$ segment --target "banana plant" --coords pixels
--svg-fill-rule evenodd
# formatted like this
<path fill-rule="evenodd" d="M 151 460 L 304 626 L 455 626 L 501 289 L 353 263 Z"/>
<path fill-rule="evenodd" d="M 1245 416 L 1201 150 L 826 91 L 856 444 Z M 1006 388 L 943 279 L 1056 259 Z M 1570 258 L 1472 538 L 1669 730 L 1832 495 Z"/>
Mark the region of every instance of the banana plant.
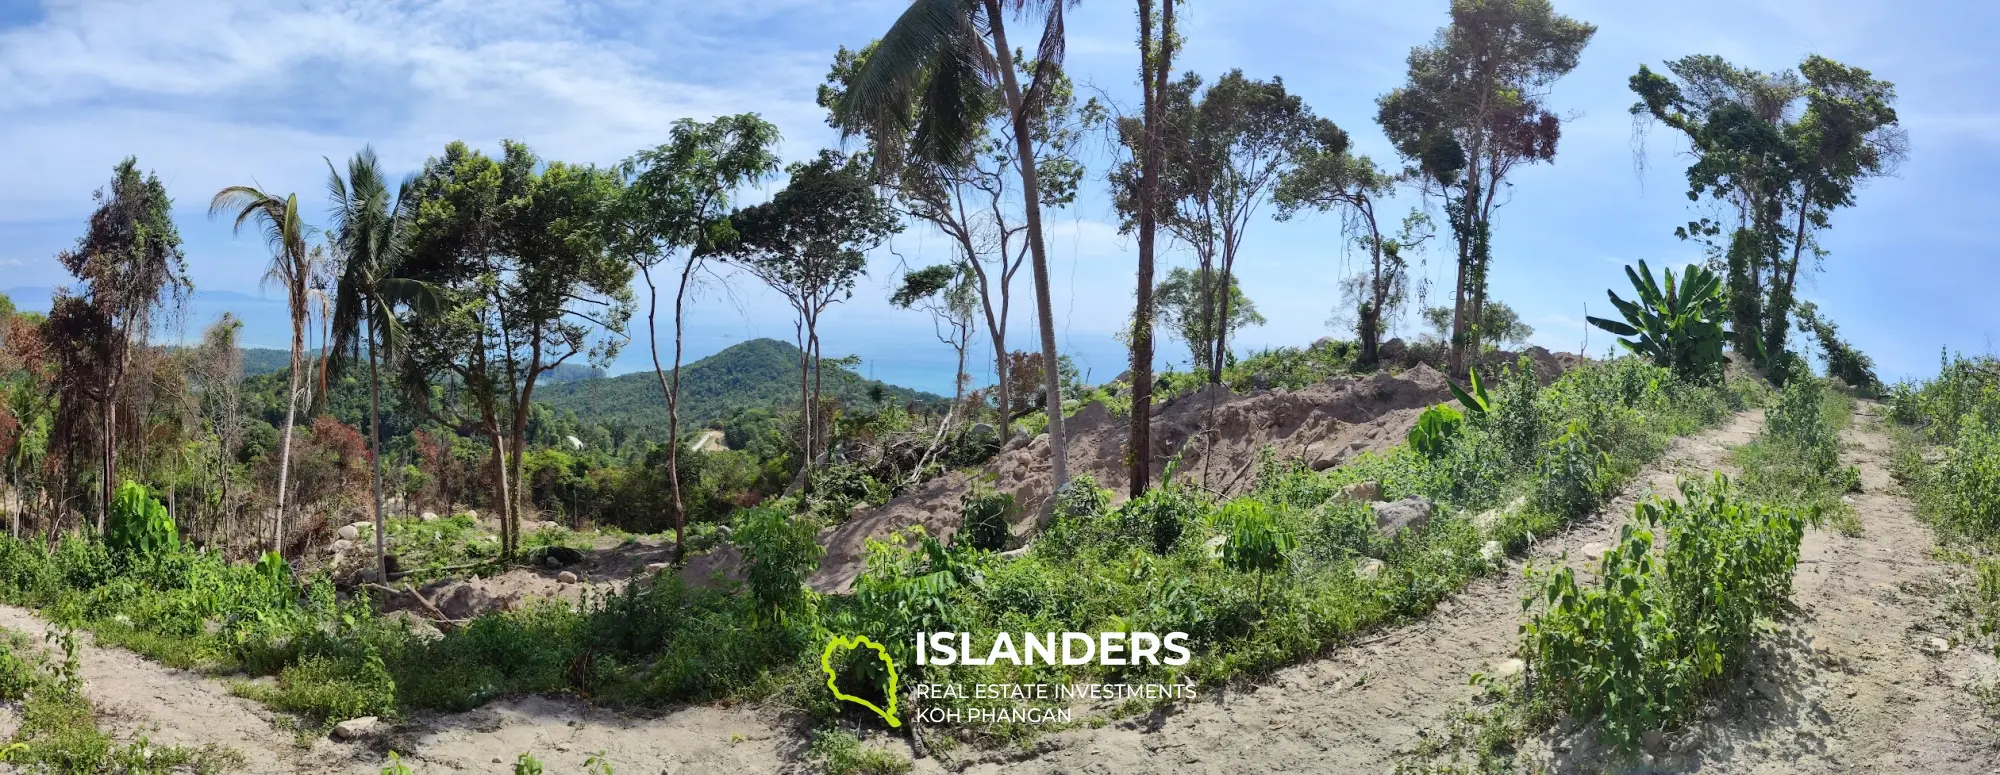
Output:
<path fill-rule="evenodd" d="M 1493 405 L 1475 369 L 1468 369 L 1470 384 L 1470 392 L 1447 380 L 1447 384 L 1455 398 L 1465 407 L 1467 416 L 1483 417 L 1489 413 Z"/>
<path fill-rule="evenodd" d="M 1613 290 L 1606 293 L 1625 318 L 1624 322 L 1589 316 L 1588 323 L 1623 338 L 1619 342 L 1629 351 L 1642 356 L 1684 378 L 1706 382 L 1718 377 L 1726 360 L 1722 347 L 1732 334 L 1723 327 L 1724 303 L 1722 283 L 1714 272 L 1694 264 L 1686 265 L 1678 279 L 1671 269 L 1663 273 L 1664 283 L 1658 283 L 1642 259 L 1636 272 L 1630 265 L 1624 269 L 1638 296 L 1637 303 L 1622 299 Z"/>

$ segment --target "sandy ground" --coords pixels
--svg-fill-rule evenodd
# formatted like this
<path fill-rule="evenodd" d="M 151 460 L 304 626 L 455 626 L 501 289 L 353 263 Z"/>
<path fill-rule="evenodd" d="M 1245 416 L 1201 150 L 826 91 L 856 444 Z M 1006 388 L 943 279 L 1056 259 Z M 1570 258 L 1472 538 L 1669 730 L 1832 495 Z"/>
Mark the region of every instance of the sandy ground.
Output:
<path fill-rule="evenodd" d="M 1944 617 L 1945 598 L 1960 570 L 1931 558 L 1932 537 L 1886 472 L 1890 442 L 1867 413 L 1847 435 L 1849 461 L 1861 467 L 1865 491 L 1854 500 L 1865 533 L 1856 539 L 1818 530 L 1808 532 L 1796 581 L 1797 610 L 1761 643 L 1741 681 L 1657 759 L 1616 768 L 1576 734 L 1541 740 L 1542 761 L 1555 772 L 1870 773 L 2000 773 L 1993 726 L 1970 689 L 1996 672 L 1991 653 L 1968 643 Z M 918 761 L 916 772 L 1143 773 L 1383 772 L 1473 696 L 1466 676 L 1513 656 L 1524 584 L 1516 560 L 1513 570 L 1476 581 L 1423 622 L 1383 633 L 1245 687 L 1207 692 L 1204 699 L 1138 719 L 1057 734 L 1034 745 L 1034 752 L 966 752 Z M 390 747 L 403 752 L 415 772 L 510 772 L 515 754 L 531 750 L 553 772 L 579 772 L 586 757 L 601 751 L 622 773 L 795 772 L 805 742 L 769 708 L 714 704 L 637 717 L 559 699 L 523 698 L 466 713 L 413 718 L 367 744 L 319 742 L 301 749 L 258 704 L 230 696 L 222 682 L 160 667 L 121 650 L 86 647 L 81 655 L 89 695 L 105 712 L 104 726 L 122 737 L 192 745 L 213 742 L 241 751 L 254 773 L 376 773 Z M 1577 564 L 1585 544 L 1610 542 L 1634 503 L 1656 491 L 1671 493 L 1676 477 L 1727 468 L 1728 448 L 1753 438 L 1762 416 L 1751 412 L 1714 431 L 1679 441 L 1597 517 L 1535 547 L 1530 554 L 1544 562 L 1567 551 Z M 36 636 L 44 626 L 31 613 L 0 608 L 0 626 Z M 1932 637 L 1944 638 L 1949 648 L 1933 654 Z"/>

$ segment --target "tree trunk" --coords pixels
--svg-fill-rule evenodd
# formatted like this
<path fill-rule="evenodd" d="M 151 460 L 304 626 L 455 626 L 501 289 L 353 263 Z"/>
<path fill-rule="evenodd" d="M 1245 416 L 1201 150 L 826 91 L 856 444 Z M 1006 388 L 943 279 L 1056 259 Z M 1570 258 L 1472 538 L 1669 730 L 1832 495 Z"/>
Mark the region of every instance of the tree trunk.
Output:
<path fill-rule="evenodd" d="M 676 538 L 675 561 L 680 562 L 684 556 L 685 530 L 685 508 L 678 470 L 678 454 L 680 447 L 678 400 L 679 372 L 683 357 L 683 329 L 685 292 L 695 265 L 695 259 L 690 257 L 682 273 L 676 295 L 674 313 L 675 333 L 673 363 L 669 393 L 669 433 L 668 464 Z"/>
<path fill-rule="evenodd" d="M 372 317 L 364 312 L 363 319 L 365 336 L 369 350 L 370 414 L 369 438 L 372 452 L 371 471 L 373 488 L 375 555 L 378 581 L 388 583 L 388 570 L 386 566 L 386 527 L 383 492 L 383 465 L 382 461 L 379 396 L 379 381 L 377 369 L 377 344 L 373 335 Z"/>
<path fill-rule="evenodd" d="M 303 337 L 303 322 L 295 312 L 294 317 L 294 332 L 286 418 L 281 450 L 275 520 L 273 524 L 273 552 L 284 553 L 283 532 L 289 500 L 287 496 L 288 486 L 289 461 L 296 419 L 296 411 L 300 389 L 300 377 L 299 370 L 302 365 Z"/>
<path fill-rule="evenodd" d="M 1159 135 L 1163 97 L 1171 66 L 1174 0 L 1163 0 L 1161 31 L 1156 59 L 1147 57 L 1153 44 L 1151 0 L 1140 0 L 1140 8 L 1144 143 L 1142 150 L 1136 298 L 1132 338 L 1132 410 L 1128 451 L 1130 462 L 1128 497 L 1140 498 L 1150 486 L 1150 415 L 1153 383 L 1152 364 L 1154 353 L 1154 308 L 1153 291 L 1157 242 L 1157 205 L 1161 139 Z"/>
<path fill-rule="evenodd" d="M 1000 0 L 985 0 L 996 57 L 996 65 L 1001 72 L 1014 130 L 1020 172 L 1023 182 L 1023 197 L 1044 363 L 1054 490 L 1059 491 L 1068 483 L 1067 439 L 1063 414 L 1048 265 L 1044 242 L 1039 197 L 1039 184 L 1028 114 L 1014 69 L 1011 49 L 1006 38 Z"/>

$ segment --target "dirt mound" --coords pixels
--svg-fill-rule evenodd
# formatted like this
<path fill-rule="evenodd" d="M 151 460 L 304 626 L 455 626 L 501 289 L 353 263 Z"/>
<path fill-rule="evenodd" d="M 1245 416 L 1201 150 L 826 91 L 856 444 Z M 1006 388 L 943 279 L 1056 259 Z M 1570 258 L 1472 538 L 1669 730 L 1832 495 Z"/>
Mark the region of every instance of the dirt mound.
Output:
<path fill-rule="evenodd" d="M 1398 375 L 1342 376 L 1299 390 L 1260 390 L 1241 395 L 1217 385 L 1159 406 L 1153 421 L 1151 458 L 1155 478 L 1177 454 L 1182 479 L 1225 496 L 1244 492 L 1253 486 L 1260 452 L 1268 445 L 1282 458 L 1297 459 L 1320 471 L 1367 451 L 1385 449 L 1402 440 L 1422 408 L 1450 398 L 1445 376 L 1421 363 Z M 827 553 L 810 583 L 822 592 L 846 591 L 864 566 L 865 541 L 920 523 L 929 534 L 949 538 L 959 527 L 959 500 L 972 484 L 973 475 L 958 471 L 927 483 L 874 510 L 865 512 L 821 534 Z M 1126 423 L 1099 404 L 1090 404 L 1069 420 L 1071 474 L 1089 474 L 1121 500 L 1128 488 Z M 1012 494 L 1022 509 L 1014 528 L 1017 535 L 1031 535 L 1051 501 L 1053 482 L 1047 436 L 1038 437 L 1028 444 L 1004 450 L 982 472 L 997 490 Z"/>

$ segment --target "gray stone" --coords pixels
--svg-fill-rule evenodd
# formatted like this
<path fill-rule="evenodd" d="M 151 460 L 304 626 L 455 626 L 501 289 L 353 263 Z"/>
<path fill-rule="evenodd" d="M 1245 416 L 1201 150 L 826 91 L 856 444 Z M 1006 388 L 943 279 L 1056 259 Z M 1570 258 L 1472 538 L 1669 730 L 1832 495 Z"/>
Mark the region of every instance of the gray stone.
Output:
<path fill-rule="evenodd" d="M 1333 499 L 1336 503 L 1359 502 L 1375 502 L 1381 497 L 1379 481 L 1369 480 L 1345 485 Z"/>
<path fill-rule="evenodd" d="M 562 567 L 562 563 L 552 556 L 547 556 L 543 558 L 545 566 L 552 569 L 558 569 Z"/>
<path fill-rule="evenodd" d="M 1262 373 L 1252 374 L 1251 381 L 1251 386 L 1253 390 L 1268 390 L 1270 387 L 1268 376 Z"/>
<path fill-rule="evenodd" d="M 347 525 L 338 529 L 336 533 L 339 539 L 351 542 L 359 539 L 359 530 L 353 525 Z"/>
<path fill-rule="evenodd" d="M 493 601 L 490 595 L 483 590 L 468 583 L 453 582 L 433 593 L 433 604 L 447 617 L 457 620 L 463 620 L 475 618 L 493 607 Z"/>
<path fill-rule="evenodd" d="M 645 571 L 649 574 L 658 574 L 671 568 L 671 563 L 659 562 L 657 563 L 650 563 L 645 566 Z"/>
<path fill-rule="evenodd" d="M 1429 500 L 1420 496 L 1411 496 L 1398 501 L 1390 502 L 1378 501 L 1371 504 L 1376 520 L 1378 532 L 1388 537 L 1392 537 L 1407 529 L 1419 529 L 1426 525 L 1435 507 Z"/>
<path fill-rule="evenodd" d="M 574 572 L 568 571 L 563 571 L 557 575 L 557 581 L 561 584 L 575 584 L 579 582 L 579 577 Z"/>
<path fill-rule="evenodd" d="M 479 518 L 479 513 L 473 509 L 467 509 L 464 513 L 469 519 L 476 520 Z"/>
<path fill-rule="evenodd" d="M 1384 568 L 1384 562 L 1378 559 L 1369 558 L 1357 562 L 1355 569 L 1355 575 L 1362 580 L 1373 581 L 1379 578 Z"/>
<path fill-rule="evenodd" d="M 1664 751 L 1665 735 L 1664 731 L 1655 729 L 1642 732 L 1641 737 L 1641 743 L 1648 751 L 1657 753 Z"/>
<path fill-rule="evenodd" d="M 1029 443 L 1032 445 L 1041 445 L 1046 446 L 1049 442 L 1050 435 L 1045 432 L 1035 436 L 1033 440 Z"/>
<path fill-rule="evenodd" d="M 1322 337 L 1312 342 L 1311 349 L 1316 350 L 1330 348 L 1337 342 L 1333 337 Z"/>
<path fill-rule="evenodd" d="M 974 425 L 969 429 L 968 434 L 976 436 L 988 436 L 997 435 L 996 430 L 992 425 L 985 423 L 979 423 Z"/>
<path fill-rule="evenodd" d="M 388 614 L 383 617 L 392 622 L 400 623 L 408 633 L 419 640 L 428 641 L 442 640 L 443 634 L 430 621 L 410 610 L 400 610 Z"/>
<path fill-rule="evenodd" d="M 340 539 L 333 542 L 331 546 L 332 552 L 337 556 L 353 549 L 355 545 L 354 541 L 346 539 Z"/>
<path fill-rule="evenodd" d="M 341 741 L 353 741 L 362 739 L 373 735 L 379 724 L 377 717 L 367 716 L 341 722 L 335 725 L 331 735 L 333 739 Z"/>
<path fill-rule="evenodd" d="M 426 523 L 435 522 L 440 519 L 439 515 L 435 512 L 426 510 L 421 515 L 421 521 Z"/>

